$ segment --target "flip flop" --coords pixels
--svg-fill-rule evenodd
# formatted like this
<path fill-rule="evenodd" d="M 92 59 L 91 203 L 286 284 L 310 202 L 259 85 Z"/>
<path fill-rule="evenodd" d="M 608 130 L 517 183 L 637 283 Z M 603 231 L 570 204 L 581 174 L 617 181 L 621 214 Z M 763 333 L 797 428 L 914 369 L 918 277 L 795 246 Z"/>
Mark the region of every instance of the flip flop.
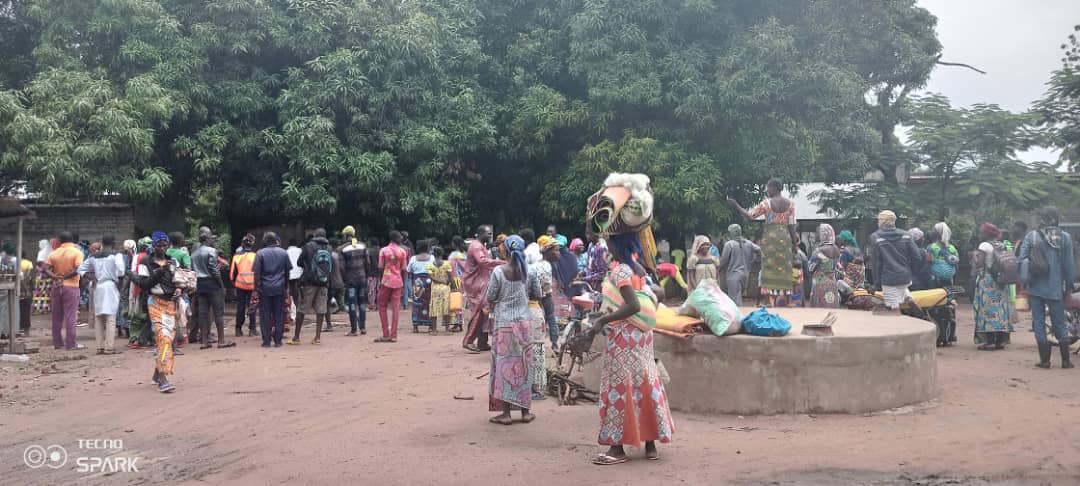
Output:
<path fill-rule="evenodd" d="M 520 419 L 521 422 L 527 424 L 532 422 L 536 419 L 535 415 L 530 413 Z"/>
<path fill-rule="evenodd" d="M 496 416 L 489 419 L 490 424 L 491 423 L 503 425 L 511 425 L 514 423 L 511 417 Z"/>
<path fill-rule="evenodd" d="M 611 456 L 605 453 L 596 455 L 598 456 L 592 460 L 593 464 L 600 465 L 614 465 L 624 463 L 628 461 L 629 457 L 625 455 L 621 457 Z"/>
<path fill-rule="evenodd" d="M 218 343 L 217 348 L 229 348 L 237 346 L 235 342 L 228 342 L 223 344 Z"/>
<path fill-rule="evenodd" d="M 650 460 L 654 461 L 659 460 L 659 454 L 657 450 L 651 451 L 646 450 L 646 451 L 645 455 L 648 460 Z"/>

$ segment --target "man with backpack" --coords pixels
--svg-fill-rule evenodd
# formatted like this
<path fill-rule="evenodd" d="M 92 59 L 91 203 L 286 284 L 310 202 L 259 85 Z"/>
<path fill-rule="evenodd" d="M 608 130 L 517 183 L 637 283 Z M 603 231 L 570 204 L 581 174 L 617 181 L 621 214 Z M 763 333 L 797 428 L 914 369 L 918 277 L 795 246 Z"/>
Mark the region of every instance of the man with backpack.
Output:
<path fill-rule="evenodd" d="M 1050 369 L 1051 346 L 1047 339 L 1045 322 L 1047 307 L 1050 315 L 1052 329 L 1058 340 L 1063 369 L 1073 368 L 1068 351 L 1070 343 L 1065 324 L 1065 298 L 1072 290 L 1072 285 L 1076 276 L 1075 261 L 1073 257 L 1073 242 L 1070 234 L 1058 227 L 1059 213 L 1057 207 L 1046 207 L 1039 212 L 1040 228 L 1028 233 L 1020 246 L 1021 275 L 1027 290 L 1040 360 L 1036 367 Z"/>
<path fill-rule="evenodd" d="M 286 343 L 290 345 L 300 345 L 300 336 L 304 321 L 305 315 L 315 315 L 316 321 L 316 335 L 311 344 L 320 344 L 324 320 L 327 312 L 329 287 L 333 271 L 333 249 L 327 238 L 325 229 L 320 228 L 315 231 L 313 238 L 305 244 L 298 259 L 298 266 L 303 269 L 299 284 L 300 288 L 300 304 L 298 308 L 294 337 Z"/>

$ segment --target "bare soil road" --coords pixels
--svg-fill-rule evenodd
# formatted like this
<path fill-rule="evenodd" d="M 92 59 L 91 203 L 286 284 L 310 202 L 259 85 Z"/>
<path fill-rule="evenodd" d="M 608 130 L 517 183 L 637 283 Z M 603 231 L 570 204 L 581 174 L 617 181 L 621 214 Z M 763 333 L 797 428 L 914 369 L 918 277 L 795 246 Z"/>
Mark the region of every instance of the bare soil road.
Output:
<path fill-rule="evenodd" d="M 497 426 L 487 423 L 486 395 L 488 356 L 463 354 L 459 335 L 412 334 L 406 325 L 397 344 L 375 344 L 369 336 L 349 338 L 340 329 L 325 336 L 322 344 L 263 350 L 257 338 L 241 338 L 238 348 L 201 351 L 190 345 L 176 363 L 176 393 L 162 396 L 150 383 L 152 364 L 150 351 L 127 351 L 117 357 L 51 350 L 45 318 L 36 317 L 33 336 L 45 345 L 28 365 L 0 362 L 0 484 L 22 485 L 51 484 L 378 484 L 754 484 L 809 485 L 1080 484 L 1080 371 L 1057 368 L 1047 371 L 1033 369 L 1036 353 L 1028 324 L 1020 324 L 1007 351 L 978 352 L 971 343 L 971 312 L 961 313 L 961 345 L 938 352 L 940 398 L 930 403 L 867 416 L 811 415 L 759 417 L 676 415 L 675 442 L 660 447 L 661 461 L 649 462 L 635 449 L 631 463 L 605 468 L 589 463 L 596 451 L 597 409 L 590 404 L 562 408 L 551 399 L 534 406 L 538 419 L 530 425 Z M 61 445 L 69 455 L 62 468 L 27 467 L 23 453 L 34 446 Z M 135 458 L 138 472 L 110 472 L 86 467 L 93 458 Z M 120 439 L 123 450 L 89 449 L 80 439 Z M 93 348 L 91 331 L 80 327 L 81 341 Z M 377 316 L 369 317 L 368 329 L 378 329 Z"/>

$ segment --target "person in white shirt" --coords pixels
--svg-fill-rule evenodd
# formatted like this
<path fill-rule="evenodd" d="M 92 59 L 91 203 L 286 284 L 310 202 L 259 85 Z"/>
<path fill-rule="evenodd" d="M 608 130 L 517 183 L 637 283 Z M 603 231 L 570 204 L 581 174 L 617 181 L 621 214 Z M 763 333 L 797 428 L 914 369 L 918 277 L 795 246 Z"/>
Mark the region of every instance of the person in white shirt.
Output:
<path fill-rule="evenodd" d="M 95 290 L 93 294 L 94 304 L 93 308 L 94 312 L 93 321 L 97 354 L 117 354 L 114 346 L 116 331 L 116 319 L 119 312 L 120 298 L 120 289 L 126 274 L 123 254 L 114 249 L 115 237 L 111 235 L 105 235 L 102 239 L 100 251 L 92 254 L 78 267 L 79 276 L 83 276 L 92 270 L 96 283 Z"/>
<path fill-rule="evenodd" d="M 527 246 L 524 251 L 527 266 L 538 262 L 543 261 L 543 256 L 540 247 L 536 241 L 536 238 L 534 230 L 530 228 L 524 228 L 519 231 L 519 236 L 525 241 Z"/>
<path fill-rule="evenodd" d="M 289 281 L 288 286 L 290 294 L 294 300 L 299 298 L 298 292 L 299 288 L 299 281 L 303 274 L 303 269 L 297 265 L 299 258 L 302 253 L 302 249 L 298 245 L 296 239 L 290 239 L 288 248 L 286 249 L 292 268 L 289 274 Z"/>

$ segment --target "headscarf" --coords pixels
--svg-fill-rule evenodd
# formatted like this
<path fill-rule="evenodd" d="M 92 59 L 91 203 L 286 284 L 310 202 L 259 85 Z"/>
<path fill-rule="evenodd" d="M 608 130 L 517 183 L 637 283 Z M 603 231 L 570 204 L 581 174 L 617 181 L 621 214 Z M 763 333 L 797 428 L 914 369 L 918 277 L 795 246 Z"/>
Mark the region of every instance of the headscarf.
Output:
<path fill-rule="evenodd" d="M 351 240 L 352 245 L 358 245 L 358 241 L 355 236 L 356 232 L 355 228 L 351 225 L 348 225 L 342 229 L 342 235 L 343 237 Z"/>
<path fill-rule="evenodd" d="M 911 236 L 913 241 L 917 243 L 925 237 L 924 232 L 920 228 L 916 227 L 908 231 Z"/>
<path fill-rule="evenodd" d="M 894 228 L 897 218 L 896 214 L 892 211 L 888 210 L 884 210 L 879 213 L 878 218 L 878 222 L 879 228 L 885 229 Z"/>
<path fill-rule="evenodd" d="M 541 252 L 546 252 L 554 248 L 558 248 L 561 246 L 557 239 L 554 238 L 547 235 L 543 235 L 537 239 L 537 243 L 540 248 Z"/>
<path fill-rule="evenodd" d="M 951 239 L 951 230 L 949 226 L 944 222 L 940 222 L 934 225 L 934 230 L 937 234 L 942 244 L 947 248 Z"/>
<path fill-rule="evenodd" d="M 130 239 L 123 241 L 123 246 L 124 250 L 133 252 L 135 251 L 137 246 L 135 241 Z"/>
<path fill-rule="evenodd" d="M 988 222 L 984 222 L 979 228 L 979 233 L 981 237 L 988 238 L 996 240 L 1001 238 L 1002 234 L 1001 230 L 997 226 L 992 223 Z"/>
<path fill-rule="evenodd" d="M 831 225 L 822 223 L 817 227 L 817 234 L 819 241 L 819 246 L 831 245 L 835 246 L 836 242 L 836 237 L 834 228 Z"/>
<path fill-rule="evenodd" d="M 509 258 L 505 248 L 505 242 L 508 238 L 506 234 L 500 234 L 496 236 L 495 242 L 498 252 L 504 260 Z"/>
<path fill-rule="evenodd" d="M 732 224 L 728 226 L 727 230 L 730 238 L 740 242 L 742 242 L 744 239 L 741 226 L 738 224 Z"/>
<path fill-rule="evenodd" d="M 519 269 L 523 278 L 528 275 L 528 271 L 524 251 L 526 246 L 524 241 L 519 235 L 511 235 L 505 239 L 502 245 L 509 257 Z"/>
<path fill-rule="evenodd" d="M 572 252 L 576 252 L 577 249 L 584 246 L 584 241 L 579 238 L 575 238 L 570 242 L 569 246 L 569 250 Z"/>
<path fill-rule="evenodd" d="M 153 232 L 150 238 L 151 240 L 151 246 L 157 246 L 158 243 L 162 241 L 168 242 L 169 240 L 168 234 L 162 231 L 158 230 Z"/>
<path fill-rule="evenodd" d="M 697 255 L 703 245 L 707 246 L 711 244 L 708 236 L 702 235 L 698 235 L 694 238 L 691 250 L 691 255 Z"/>
<path fill-rule="evenodd" d="M 848 245 L 856 249 L 859 249 L 856 239 L 854 235 L 851 231 L 847 230 L 842 230 L 839 234 L 837 238 L 838 241 L 844 242 Z"/>

